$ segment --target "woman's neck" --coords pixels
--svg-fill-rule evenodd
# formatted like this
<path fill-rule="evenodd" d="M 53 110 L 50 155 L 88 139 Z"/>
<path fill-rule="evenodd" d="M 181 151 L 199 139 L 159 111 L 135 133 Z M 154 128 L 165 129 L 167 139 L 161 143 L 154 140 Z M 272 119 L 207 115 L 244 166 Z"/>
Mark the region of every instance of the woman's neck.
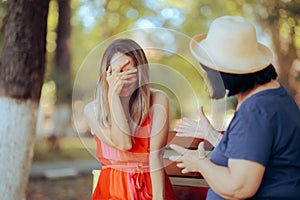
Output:
<path fill-rule="evenodd" d="M 280 85 L 277 80 L 273 80 L 267 83 L 262 85 L 258 85 L 256 86 L 252 89 L 248 91 L 240 93 L 236 95 L 238 102 L 237 109 L 235 110 L 239 110 L 238 109 L 243 102 L 251 96 L 259 92 L 270 89 L 275 89 L 280 87 Z"/>

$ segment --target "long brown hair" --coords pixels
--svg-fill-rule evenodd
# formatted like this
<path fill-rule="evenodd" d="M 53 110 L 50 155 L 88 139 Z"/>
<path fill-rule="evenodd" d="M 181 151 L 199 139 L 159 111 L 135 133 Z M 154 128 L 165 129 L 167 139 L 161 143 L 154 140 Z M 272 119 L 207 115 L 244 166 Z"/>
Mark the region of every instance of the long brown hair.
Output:
<path fill-rule="evenodd" d="M 111 43 L 105 51 L 102 58 L 100 65 L 100 70 L 97 93 L 98 111 L 97 117 L 99 122 L 106 128 L 110 127 L 111 123 L 111 117 L 109 107 L 108 97 L 108 93 L 107 72 L 109 66 L 113 55 L 117 53 L 121 53 L 126 55 L 132 58 L 137 68 L 138 81 L 137 82 L 137 89 L 133 93 L 129 101 L 129 111 L 131 119 L 129 121 L 130 127 L 134 134 L 137 127 L 141 126 L 141 125 L 146 118 L 148 114 L 149 110 L 150 97 L 149 74 L 149 68 L 147 59 L 143 50 L 136 42 L 130 39 L 117 39 Z"/>

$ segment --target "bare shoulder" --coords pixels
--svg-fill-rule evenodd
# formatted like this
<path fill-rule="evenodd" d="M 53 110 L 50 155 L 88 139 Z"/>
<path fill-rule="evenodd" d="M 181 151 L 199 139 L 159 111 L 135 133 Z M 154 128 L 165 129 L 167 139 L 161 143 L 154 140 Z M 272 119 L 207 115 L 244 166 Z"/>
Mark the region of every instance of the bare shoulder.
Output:
<path fill-rule="evenodd" d="M 151 89 L 151 102 L 152 106 L 154 104 L 165 104 L 169 102 L 169 98 L 167 94 L 164 92 L 160 90 L 156 89 Z"/>
<path fill-rule="evenodd" d="M 96 102 L 92 101 L 88 103 L 87 103 L 84 108 L 84 113 L 85 115 L 89 115 L 93 113 L 95 110 L 95 103 Z"/>

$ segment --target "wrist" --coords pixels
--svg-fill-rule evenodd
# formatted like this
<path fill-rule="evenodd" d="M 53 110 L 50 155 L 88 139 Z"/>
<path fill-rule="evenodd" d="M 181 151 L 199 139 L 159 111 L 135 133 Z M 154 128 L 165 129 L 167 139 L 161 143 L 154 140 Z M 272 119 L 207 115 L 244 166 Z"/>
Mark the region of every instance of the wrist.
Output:
<path fill-rule="evenodd" d="M 114 92 L 110 90 L 108 92 L 108 99 L 112 99 L 116 97 L 116 96 L 119 97 L 119 95 Z"/>
<path fill-rule="evenodd" d="M 204 160 L 207 156 L 206 157 L 206 152 L 204 151 L 198 151 L 198 159 L 200 160 Z"/>
<path fill-rule="evenodd" d="M 108 101 L 110 108 L 114 107 L 114 105 L 118 104 L 118 103 L 120 100 L 119 94 L 118 96 L 116 93 L 110 93 L 112 94 L 108 94 Z"/>
<path fill-rule="evenodd" d="M 202 173 L 204 168 L 206 167 L 204 166 L 208 166 L 207 165 L 210 161 L 210 159 L 206 156 L 202 159 L 198 159 L 197 166 L 195 166 L 195 172 L 199 172 Z"/>
<path fill-rule="evenodd" d="M 207 141 L 208 141 L 214 146 L 216 146 L 218 144 L 222 137 L 222 134 L 215 130 L 211 129 L 210 133 L 208 134 Z"/>
<path fill-rule="evenodd" d="M 152 200 L 164 200 L 164 197 L 161 196 L 155 197 L 153 195 Z"/>

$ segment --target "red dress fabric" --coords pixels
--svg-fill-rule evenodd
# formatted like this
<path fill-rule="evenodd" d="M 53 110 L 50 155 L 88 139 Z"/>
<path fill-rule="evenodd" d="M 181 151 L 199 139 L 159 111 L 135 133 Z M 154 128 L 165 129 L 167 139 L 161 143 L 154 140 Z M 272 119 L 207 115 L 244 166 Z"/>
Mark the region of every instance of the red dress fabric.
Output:
<path fill-rule="evenodd" d="M 111 147 L 103 143 L 95 135 L 95 139 L 97 143 L 97 155 L 102 165 L 102 169 L 96 187 L 92 196 L 92 200 L 152 200 L 152 190 L 151 179 L 149 169 L 150 136 L 151 128 L 151 117 L 148 116 L 136 133 L 133 140 L 134 141 L 132 149 L 128 151 L 122 151 Z M 175 200 L 176 197 L 169 179 L 165 172 L 165 200 Z"/>

